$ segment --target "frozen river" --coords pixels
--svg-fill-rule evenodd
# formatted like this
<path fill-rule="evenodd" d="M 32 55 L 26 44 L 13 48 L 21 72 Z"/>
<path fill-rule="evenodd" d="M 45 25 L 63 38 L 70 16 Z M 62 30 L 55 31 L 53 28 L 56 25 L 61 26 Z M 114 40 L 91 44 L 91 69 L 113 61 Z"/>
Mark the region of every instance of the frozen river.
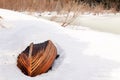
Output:
<path fill-rule="evenodd" d="M 76 25 L 77 24 L 83 26 L 92 28 L 93 29 L 106 32 L 110 32 L 118 34 L 120 34 L 120 14 L 112 15 L 114 14 L 109 15 L 111 14 L 107 15 L 109 14 L 100 16 L 87 15 L 83 15 L 79 17 L 74 21 Z"/>

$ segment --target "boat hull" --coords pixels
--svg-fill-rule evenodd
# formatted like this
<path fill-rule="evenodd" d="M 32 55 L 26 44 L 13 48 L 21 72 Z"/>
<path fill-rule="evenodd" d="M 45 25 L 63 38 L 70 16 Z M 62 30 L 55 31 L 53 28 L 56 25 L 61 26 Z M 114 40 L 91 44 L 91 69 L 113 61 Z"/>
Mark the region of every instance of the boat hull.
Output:
<path fill-rule="evenodd" d="M 25 74 L 29 76 L 33 77 L 46 72 L 52 67 L 52 63 L 53 64 L 55 59 L 57 55 L 57 50 L 55 46 L 52 42 L 52 41 L 49 40 L 45 42 L 40 44 L 34 44 L 32 48 L 32 53 L 30 56 L 30 50 L 31 46 L 29 46 L 20 54 L 19 54 L 18 58 L 17 63 L 18 69 L 19 67 L 21 71 Z"/>

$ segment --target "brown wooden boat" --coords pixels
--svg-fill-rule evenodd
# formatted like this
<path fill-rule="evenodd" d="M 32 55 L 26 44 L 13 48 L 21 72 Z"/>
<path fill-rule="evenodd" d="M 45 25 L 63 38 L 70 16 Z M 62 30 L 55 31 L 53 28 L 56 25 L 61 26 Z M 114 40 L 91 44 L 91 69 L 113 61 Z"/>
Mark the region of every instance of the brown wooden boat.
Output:
<path fill-rule="evenodd" d="M 27 75 L 32 77 L 37 75 L 43 73 L 47 72 L 51 67 L 57 55 L 57 50 L 53 43 L 51 43 L 53 42 L 49 40 L 47 41 L 43 42 L 45 43 L 35 44 L 31 43 L 30 46 L 29 46 L 20 54 L 19 54 L 17 62 L 17 66 L 20 68 L 23 73 Z"/>

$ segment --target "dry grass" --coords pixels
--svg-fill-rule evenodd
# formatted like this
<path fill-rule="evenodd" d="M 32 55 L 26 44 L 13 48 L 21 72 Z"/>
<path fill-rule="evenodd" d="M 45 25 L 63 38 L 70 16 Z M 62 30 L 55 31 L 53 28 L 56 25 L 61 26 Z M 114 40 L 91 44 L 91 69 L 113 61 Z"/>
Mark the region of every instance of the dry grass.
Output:
<path fill-rule="evenodd" d="M 10 9 L 13 10 L 24 11 L 28 10 L 26 11 L 39 11 L 52 10 L 53 9 L 56 2 L 54 2 L 51 0 L 49 3 L 48 0 L 0 0 L 0 8 Z"/>
<path fill-rule="evenodd" d="M 110 10 L 112 12 L 119 11 L 120 3 L 120 2 L 106 1 L 107 2 L 96 3 L 94 2 L 90 3 L 90 1 L 85 0 L 82 2 L 83 1 L 79 2 L 79 4 L 74 2 L 74 0 L 0 0 L 0 8 L 11 9 L 11 10 L 26 11 L 39 11 L 37 12 L 41 11 L 39 12 L 46 11 L 57 11 L 58 13 L 64 10 L 65 11 L 67 11 L 69 8 L 70 7 L 74 6 L 75 4 L 77 9 L 79 7 L 82 13 L 83 12 L 87 12 L 85 11 L 89 12 L 87 11 L 91 12 L 94 11 L 92 12 L 98 13 L 104 10 Z M 71 5 L 72 2 L 72 4 L 75 3 L 74 5 Z M 75 11 L 74 10 L 75 8 L 71 10 Z"/>

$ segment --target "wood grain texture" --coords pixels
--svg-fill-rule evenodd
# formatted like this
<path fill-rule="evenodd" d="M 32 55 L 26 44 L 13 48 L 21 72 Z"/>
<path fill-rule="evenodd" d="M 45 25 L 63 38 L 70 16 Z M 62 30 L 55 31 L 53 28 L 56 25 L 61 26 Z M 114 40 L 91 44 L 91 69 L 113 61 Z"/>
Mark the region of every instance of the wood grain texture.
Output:
<path fill-rule="evenodd" d="M 53 43 L 51 43 L 53 42 L 49 40 L 47 41 L 43 42 L 45 43 L 35 44 L 31 43 L 30 46 L 29 46 L 20 54 L 19 54 L 18 58 L 17 63 L 18 69 L 19 67 L 21 71 L 25 74 L 29 76 L 33 77 L 40 74 L 47 72 L 52 65 L 57 55 L 57 50 Z"/>

